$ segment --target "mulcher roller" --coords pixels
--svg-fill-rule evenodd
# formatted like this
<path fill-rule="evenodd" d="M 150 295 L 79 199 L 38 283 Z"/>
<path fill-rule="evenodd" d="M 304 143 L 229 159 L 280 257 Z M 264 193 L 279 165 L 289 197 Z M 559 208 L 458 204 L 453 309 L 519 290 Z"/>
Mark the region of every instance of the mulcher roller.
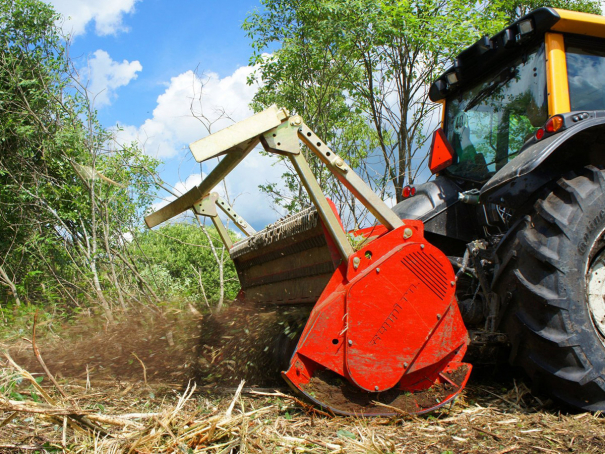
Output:
<path fill-rule="evenodd" d="M 230 255 L 235 265 L 241 285 L 240 297 L 251 302 L 282 305 L 295 304 L 312 304 L 316 302 L 336 269 L 327 246 L 326 239 L 318 213 L 313 206 L 268 226 L 263 230 L 254 235 L 237 242 L 230 250 Z"/>
<path fill-rule="evenodd" d="M 241 286 L 239 298 L 246 302 L 283 306 L 304 305 L 313 307 L 283 376 L 287 383 L 311 402 L 329 412 L 345 415 L 391 415 L 403 412 L 416 414 L 429 412 L 450 402 L 463 390 L 472 367 L 462 362 L 469 340 L 455 297 L 455 275 L 446 255 L 425 240 L 422 221 L 400 220 L 366 184 L 305 125 L 301 118 L 274 107 L 192 144 L 191 151 L 199 162 L 224 154 L 222 160 L 200 185 L 146 218 L 147 226 L 153 227 L 189 209 L 198 215 L 211 217 L 235 264 Z M 256 232 L 212 190 L 259 142 L 267 152 L 279 154 L 290 160 L 312 201 L 312 206 Z M 334 206 L 323 194 L 301 152 L 301 142 L 322 161 L 333 174 L 376 217 L 377 225 L 347 235 Z M 233 244 L 217 212 L 217 206 L 247 237 Z M 356 250 L 349 243 L 349 235 L 355 236 Z"/>

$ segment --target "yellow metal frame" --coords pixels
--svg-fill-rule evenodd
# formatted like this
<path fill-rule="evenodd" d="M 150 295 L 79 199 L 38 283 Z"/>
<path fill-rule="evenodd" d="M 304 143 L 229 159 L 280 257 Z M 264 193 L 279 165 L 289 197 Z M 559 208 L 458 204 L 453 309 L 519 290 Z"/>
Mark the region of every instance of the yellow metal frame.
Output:
<path fill-rule="evenodd" d="M 570 112 L 571 108 L 570 101 L 564 34 L 570 34 L 588 36 L 599 38 L 605 38 L 605 17 L 597 15 L 553 8 L 560 18 L 545 35 L 548 103 L 549 116 Z M 442 129 L 445 124 L 445 107 L 446 99 L 440 101 L 442 108 L 441 125 Z"/>
<path fill-rule="evenodd" d="M 546 33 L 545 37 L 546 57 L 547 84 L 549 116 L 570 112 L 571 109 L 565 48 L 564 39 L 564 35 L 557 33 Z"/>
<path fill-rule="evenodd" d="M 264 111 L 193 143 L 190 147 L 196 159 L 204 160 L 217 156 L 225 155 L 219 163 L 200 184 L 159 210 L 145 217 L 145 222 L 149 228 L 156 226 L 191 208 L 199 215 L 211 216 L 228 250 L 232 248 L 231 239 L 216 212 L 217 205 L 229 215 L 230 207 L 224 207 L 217 193 L 210 193 L 259 142 L 267 152 L 288 156 L 297 172 L 326 228 L 344 260 L 355 254 L 336 214 L 328 202 L 303 155 L 300 151 L 301 140 L 325 164 L 328 169 L 369 211 L 383 225 L 390 231 L 404 226 L 403 222 L 362 179 L 311 130 L 304 123 L 301 117 L 297 115 L 289 117 L 283 109 L 272 106 Z M 235 213 L 231 213 L 233 222 L 244 227 L 244 221 Z"/>
<path fill-rule="evenodd" d="M 551 31 L 556 32 L 570 33 L 574 34 L 605 38 L 605 17 L 591 14 L 565 10 L 555 9 L 561 19 L 556 24 L 551 27 Z"/>
<path fill-rule="evenodd" d="M 441 100 L 436 103 L 440 104 L 441 112 L 441 118 L 440 127 L 443 129 L 445 129 L 446 112 L 446 100 L 444 99 Z"/>

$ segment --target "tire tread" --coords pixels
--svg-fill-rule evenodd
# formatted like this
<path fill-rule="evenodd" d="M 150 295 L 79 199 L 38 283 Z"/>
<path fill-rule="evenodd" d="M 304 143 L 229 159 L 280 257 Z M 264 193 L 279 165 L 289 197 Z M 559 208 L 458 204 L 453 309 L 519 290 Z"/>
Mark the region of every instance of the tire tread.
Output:
<path fill-rule="evenodd" d="M 564 263 L 577 240 L 583 216 L 594 209 L 594 203 L 603 201 L 605 207 L 605 171 L 594 166 L 589 166 L 577 174 L 571 173 L 558 180 L 552 192 L 534 204 L 534 211 L 519 229 L 511 246 L 516 249 L 518 255 L 516 265 L 503 285 L 509 287 L 497 289 L 500 294 L 504 291 L 511 291 L 514 295 L 503 320 L 503 326 L 508 333 L 512 344 L 510 363 L 524 367 L 536 385 L 548 390 L 560 400 L 576 408 L 584 410 L 605 410 L 605 347 L 600 345 L 604 353 L 601 359 L 596 359 L 593 353 L 595 339 L 587 339 L 591 335 L 599 342 L 596 332 L 590 333 L 592 327 L 578 326 L 573 311 L 577 309 L 571 286 L 574 270 Z M 602 364 L 593 365 L 589 358 Z"/>

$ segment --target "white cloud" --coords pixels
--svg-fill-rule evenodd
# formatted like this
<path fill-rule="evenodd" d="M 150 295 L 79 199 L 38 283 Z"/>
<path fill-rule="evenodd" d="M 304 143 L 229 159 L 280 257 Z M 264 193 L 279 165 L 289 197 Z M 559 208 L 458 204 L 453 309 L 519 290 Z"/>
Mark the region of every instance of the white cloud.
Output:
<path fill-rule="evenodd" d="M 95 34 L 102 36 L 115 34 L 122 31 L 127 31 L 127 27 L 123 23 L 123 15 L 134 12 L 136 0 L 48 0 L 55 8 L 57 12 L 61 13 L 64 19 L 63 28 L 64 32 L 74 36 L 85 34 L 87 23 L 95 21 Z"/>
<path fill-rule="evenodd" d="M 164 92 L 158 97 L 156 106 L 151 117 L 140 126 L 128 125 L 120 125 L 121 130 L 116 132 L 116 139 L 119 143 L 138 142 L 148 154 L 160 158 L 171 158 L 177 156 L 184 158 L 191 156 L 187 146 L 190 143 L 226 127 L 254 114 L 248 106 L 258 87 L 247 85 L 247 78 L 254 69 L 248 66 L 239 68 L 229 76 L 222 78 L 212 72 L 199 76 L 191 70 L 172 78 Z M 280 215 L 271 209 L 271 202 L 267 196 L 259 191 L 258 186 L 270 182 L 279 182 L 285 168 L 280 165 L 272 165 L 278 160 L 273 157 L 262 156 L 258 151 L 253 151 L 245 159 L 226 179 L 228 199 L 235 200 L 234 207 L 237 212 L 256 228 L 260 228 L 276 219 Z M 197 173 L 189 176 L 179 183 L 170 181 L 178 192 L 182 194 L 201 182 L 201 174 Z M 216 164 L 216 159 L 203 164 L 204 173 L 209 173 Z M 153 207 L 157 210 L 175 197 L 170 197 Z M 225 187 L 221 184 L 215 189 L 225 198 Z M 200 168 L 195 164 L 195 171 Z M 191 171 L 187 168 L 185 175 Z M 189 158 L 188 165 L 193 161 Z"/>
<path fill-rule="evenodd" d="M 199 76 L 191 70 L 172 78 L 164 93 L 159 96 L 151 119 L 147 119 L 139 128 L 128 125 L 120 125 L 124 129 L 116 136 L 121 143 L 136 140 L 142 145 L 148 154 L 161 158 L 171 157 L 181 152 L 183 146 L 208 135 L 208 130 L 215 132 L 253 114 L 248 106 L 258 87 L 247 85 L 247 78 L 253 70 L 250 66 L 239 67 L 232 75 L 222 78 L 212 72 Z"/>
<path fill-rule="evenodd" d="M 200 184 L 202 180 L 205 175 L 199 174 L 193 174 L 189 176 L 184 182 L 177 182 L 174 187 L 175 192 L 179 194 L 183 194 L 194 187 Z"/>
<path fill-rule="evenodd" d="M 283 165 L 277 162 L 277 158 L 261 155 L 258 150 L 253 150 L 225 180 L 225 184 L 220 183 L 212 190 L 218 192 L 220 196 L 231 202 L 236 212 L 257 230 L 261 229 L 286 214 L 283 210 L 276 211 L 272 207 L 271 201 L 267 195 L 259 191 L 258 186 L 267 182 L 279 182 L 281 176 L 285 169 Z M 215 164 L 205 166 L 203 175 L 199 173 L 189 175 L 184 181 L 180 181 L 174 184 L 173 192 L 181 195 L 201 183 L 206 174 L 211 171 Z M 170 195 L 152 206 L 152 210 L 156 211 L 175 199 L 175 196 Z M 225 224 L 231 222 L 218 210 Z M 183 218 L 183 215 L 174 218 L 172 222 L 177 222 Z M 235 226 L 229 223 L 231 229 L 238 230 Z M 191 216 L 191 212 L 184 215 Z"/>
<path fill-rule="evenodd" d="M 134 61 L 130 62 L 126 60 L 119 63 L 111 59 L 110 55 L 105 50 L 97 50 L 88 62 L 88 67 L 83 71 L 89 82 L 87 88 L 94 98 L 94 105 L 98 108 L 110 104 L 116 95 L 115 92 L 117 88 L 127 85 L 132 80 L 137 79 L 137 73 L 142 70 L 142 66 L 139 61 Z"/>

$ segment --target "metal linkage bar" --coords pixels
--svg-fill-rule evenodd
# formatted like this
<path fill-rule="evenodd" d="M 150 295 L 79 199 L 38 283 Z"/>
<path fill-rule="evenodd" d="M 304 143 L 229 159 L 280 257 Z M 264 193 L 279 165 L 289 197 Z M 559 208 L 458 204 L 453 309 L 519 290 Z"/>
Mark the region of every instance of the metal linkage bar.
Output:
<path fill-rule="evenodd" d="M 267 151 L 282 154 L 288 154 L 292 157 L 299 154 L 298 140 L 300 139 L 311 151 L 319 157 L 326 166 L 354 195 L 377 219 L 381 223 L 391 230 L 404 225 L 401 220 L 359 176 L 348 166 L 344 160 L 337 155 L 303 122 L 300 116 L 296 115 L 289 118 L 288 123 L 284 122 L 281 126 L 265 133 L 260 140 Z"/>
<path fill-rule="evenodd" d="M 199 186 L 193 188 L 183 195 L 169 204 L 144 219 L 150 229 L 178 215 L 191 208 L 205 196 L 237 166 L 259 142 L 261 134 L 283 123 L 287 118 L 287 111 L 272 106 L 262 112 L 191 144 L 190 148 L 197 161 L 204 161 L 224 154 L 225 156 Z"/>
<path fill-rule="evenodd" d="M 288 111 L 273 105 L 263 111 L 210 135 L 190 144 L 190 149 L 195 159 L 200 162 L 229 153 L 239 148 L 244 147 L 251 141 L 258 143 L 258 137 L 270 129 L 277 127 L 288 118 Z"/>
<path fill-rule="evenodd" d="M 354 251 L 347 238 L 336 216 L 327 201 L 326 198 L 303 155 L 299 153 L 289 157 L 318 212 L 323 222 L 329 233 L 339 250 L 343 259 L 347 260 L 349 256 L 353 254 Z"/>
<path fill-rule="evenodd" d="M 344 160 L 335 154 L 304 122 L 298 130 L 298 136 L 322 161 L 341 183 L 346 186 L 362 204 L 375 216 L 378 221 L 390 230 L 403 226 L 403 222 L 384 202 L 347 164 Z"/>
<path fill-rule="evenodd" d="M 230 205 L 215 192 L 204 197 L 199 203 L 194 204 L 193 209 L 196 215 L 210 217 L 218 232 L 225 246 L 230 250 L 233 244 L 226 228 L 218 215 L 216 208 L 218 206 L 240 229 L 248 237 L 257 232 L 242 218 L 236 213 Z"/>
<path fill-rule="evenodd" d="M 319 214 L 326 228 L 329 232 L 341 255 L 346 260 L 354 252 L 336 216 L 328 203 L 324 194 L 304 157 L 300 152 L 300 145 L 297 133 L 298 129 L 302 124 L 301 116 L 294 116 L 278 127 L 266 132 L 261 138 L 261 142 L 266 151 L 289 156 L 290 159 Z"/>
<path fill-rule="evenodd" d="M 255 232 L 226 202 L 210 191 L 231 172 L 240 161 L 260 142 L 267 152 L 284 155 L 289 157 L 330 235 L 337 246 L 343 258 L 347 259 L 354 252 L 336 215 L 332 210 L 300 150 L 300 140 L 319 157 L 327 167 L 381 223 L 391 230 L 405 225 L 400 219 L 343 160 L 339 157 L 304 124 L 301 117 L 297 115 L 288 118 L 285 110 L 274 106 L 256 115 L 194 143 L 190 147 L 196 159 L 201 161 L 222 155 L 226 155 L 201 184 L 145 219 L 148 226 L 153 227 L 195 206 L 196 213 L 210 216 L 226 244 L 232 244 L 224 226 L 216 213 L 217 204 L 248 237 Z M 214 210 L 205 213 L 199 210 Z"/>
<path fill-rule="evenodd" d="M 258 143 L 258 138 L 245 149 L 232 152 L 226 155 L 205 179 L 197 186 L 159 210 L 147 216 L 144 220 L 149 228 L 154 227 L 182 213 L 191 208 L 205 196 L 233 170 Z"/>
<path fill-rule="evenodd" d="M 193 207 L 195 214 L 203 216 L 210 217 L 226 248 L 230 250 L 233 244 L 228 232 L 217 213 L 216 208 L 217 201 L 219 197 L 217 193 L 212 193 L 203 198 L 200 202 L 196 203 Z"/>
<path fill-rule="evenodd" d="M 217 199 L 216 204 L 234 223 L 246 236 L 250 236 L 256 233 L 256 232 L 241 216 L 236 213 L 232 206 L 231 206 L 222 198 L 217 194 L 218 198 Z"/>

